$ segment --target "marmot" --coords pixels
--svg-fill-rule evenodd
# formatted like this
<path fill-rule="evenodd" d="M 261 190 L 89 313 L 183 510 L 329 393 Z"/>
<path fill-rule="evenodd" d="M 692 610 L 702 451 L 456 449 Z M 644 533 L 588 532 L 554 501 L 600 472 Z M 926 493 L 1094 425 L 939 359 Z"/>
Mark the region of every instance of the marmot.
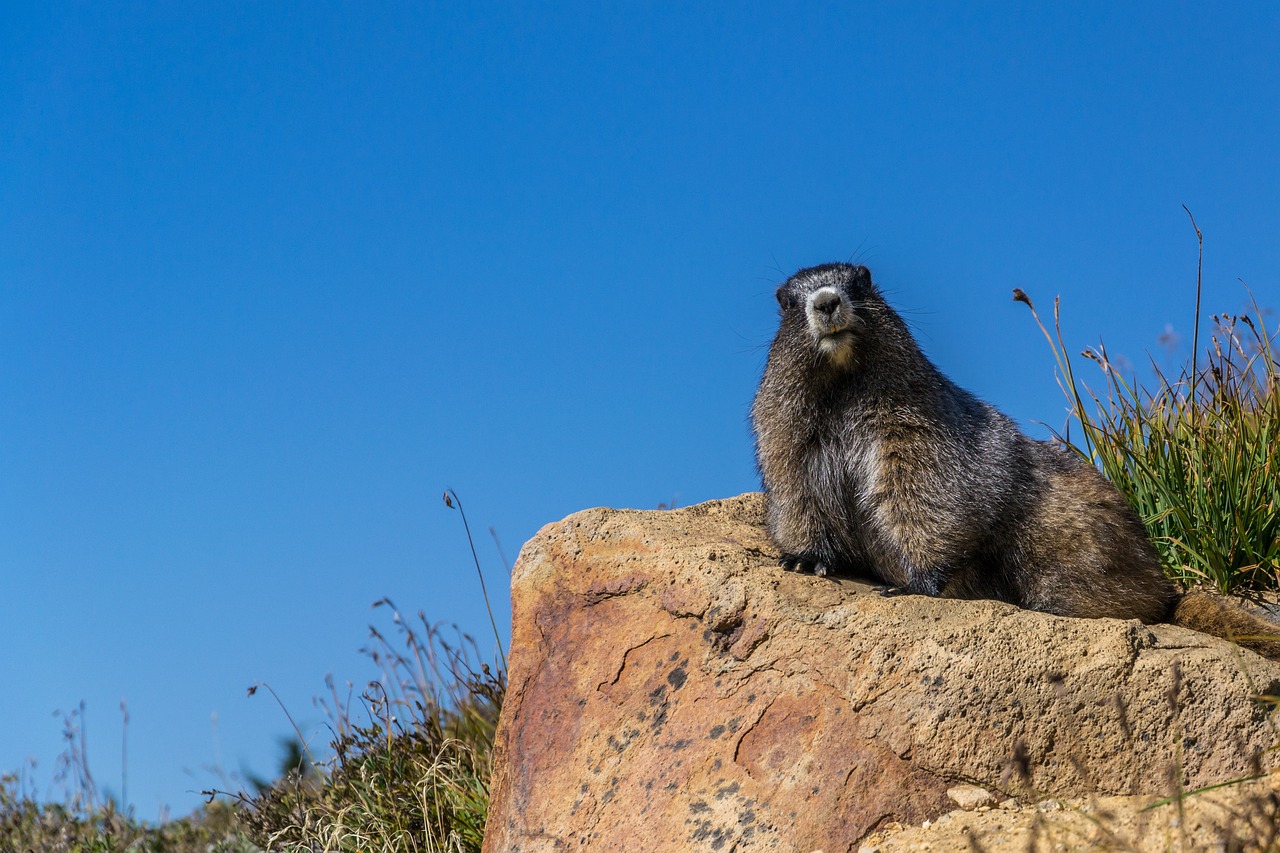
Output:
<path fill-rule="evenodd" d="M 800 270 L 777 290 L 781 321 L 752 410 L 758 463 L 765 487 L 767 526 L 785 568 L 805 572 L 868 575 L 905 592 L 956 598 L 992 599 L 1063 616 L 1131 618 L 1147 622 L 1170 621 L 1226 637 L 1276 633 L 1277 628 L 1204 592 L 1183 595 L 1166 576 L 1140 519 L 1118 490 L 1094 468 L 1069 451 L 1025 436 L 1010 418 L 953 383 L 923 354 L 900 316 L 886 303 L 865 266 L 829 264 Z M 1280 658 L 1280 643 L 1241 640 L 1241 644 Z"/>

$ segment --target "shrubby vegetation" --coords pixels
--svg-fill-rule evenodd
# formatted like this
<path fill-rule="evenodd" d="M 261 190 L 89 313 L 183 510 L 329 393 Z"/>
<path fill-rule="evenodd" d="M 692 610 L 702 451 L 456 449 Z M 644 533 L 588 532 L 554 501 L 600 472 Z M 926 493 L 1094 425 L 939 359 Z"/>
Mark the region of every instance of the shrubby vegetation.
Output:
<path fill-rule="evenodd" d="M 1280 579 L 1280 367 L 1263 312 L 1253 301 L 1251 315 L 1213 315 L 1209 341 L 1200 362 L 1200 283 L 1198 279 L 1191 361 L 1172 377 L 1153 364 L 1154 380 L 1150 388 L 1122 375 L 1101 344 L 1080 354 L 1102 368 L 1105 391 L 1096 395 L 1078 376 L 1061 335 L 1058 299 L 1054 304 L 1055 341 L 1037 314 L 1036 319 L 1052 347 L 1080 436 L 1075 442 L 1064 436 L 1063 442 L 1094 464 L 1123 492 L 1145 522 L 1169 575 L 1185 586 L 1208 585 L 1223 593 L 1276 589 Z M 1015 297 L 1035 309 L 1027 295 L 1016 290 Z"/>
<path fill-rule="evenodd" d="M 395 630 L 388 636 L 371 626 L 371 643 L 364 650 L 381 672 L 355 700 L 343 699 L 331 680 L 327 698 L 317 701 L 327 713 L 333 737 L 326 759 L 318 760 L 300 738 L 290 743 L 304 760 L 285 762 L 295 768 L 253 793 L 208 791 L 210 802 L 190 816 L 154 826 L 135 819 L 102 794 L 88 769 L 77 711 L 64 716 L 67 749 L 60 762 L 61 801 L 41 801 L 19 772 L 0 776 L 0 850 L 50 853 L 254 853 L 258 851 L 339 851 L 425 853 L 433 851 L 479 851 L 487 812 L 492 742 L 507 682 L 503 666 L 480 663 L 476 642 L 462 633 L 452 642 L 420 612 L 410 623 L 385 599 L 375 605 L 389 610 Z"/>
<path fill-rule="evenodd" d="M 378 603 L 391 609 L 397 634 L 390 638 L 371 628 L 372 645 L 364 650 L 381 667 L 382 679 L 371 683 L 355 704 L 342 701 L 331 683 L 327 707 L 334 735 L 332 759 L 310 772 L 293 773 L 253 797 L 239 797 L 247 833 L 267 850 L 380 852 L 479 851 L 487 812 L 492 743 L 506 684 L 504 668 L 481 663 L 473 640 L 464 636 L 451 645 L 420 611 L 411 624 L 385 599 Z"/>
<path fill-rule="evenodd" d="M 348 682 L 346 698 L 329 678 L 327 696 L 316 700 L 328 718 L 332 740 L 323 760 L 316 758 L 297 726 L 281 778 L 271 783 L 249 779 L 253 792 L 206 790 L 210 802 L 190 816 L 153 826 L 137 820 L 101 793 L 88 767 L 84 746 L 83 709 L 62 715 L 67 746 L 57 773 L 63 789 L 60 801 L 40 800 L 19 772 L 0 777 L 0 851 L 38 851 L 44 853 L 255 853 L 259 851 L 346 851 L 364 853 L 479 852 L 488 808 L 492 750 L 497 721 L 506 690 L 506 662 L 495 623 L 496 663 L 485 663 L 475 640 L 455 629 L 452 640 L 421 611 L 407 621 L 388 598 L 374 604 L 390 615 L 393 628 L 388 634 L 371 625 L 369 644 L 362 650 L 380 673 L 357 697 Z M 462 511 L 456 494 L 447 491 L 445 504 Z M 275 695 L 268 684 L 251 685 L 249 695 L 263 691 Z"/>
<path fill-rule="evenodd" d="M 68 789 L 62 802 L 41 802 L 23 781 L 22 775 L 15 772 L 0 776 L 0 850 L 45 853 L 121 853 L 126 850 L 141 853 L 252 853 L 258 849 L 242 831 L 240 811 L 230 803 L 214 802 L 184 818 L 154 826 L 143 823 L 118 808 L 112 800 L 101 797 L 95 786 Z M 91 783 L 81 748 L 73 742 L 64 757 L 76 772 L 84 772 Z"/>

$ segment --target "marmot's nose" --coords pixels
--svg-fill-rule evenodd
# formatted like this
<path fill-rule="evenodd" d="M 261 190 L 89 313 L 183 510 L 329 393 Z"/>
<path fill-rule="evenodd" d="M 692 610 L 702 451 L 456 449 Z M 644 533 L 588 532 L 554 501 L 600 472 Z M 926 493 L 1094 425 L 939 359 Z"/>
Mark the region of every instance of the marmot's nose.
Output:
<path fill-rule="evenodd" d="M 828 318 L 832 316 L 840 304 L 840 298 L 836 293 L 830 292 L 825 292 L 817 295 L 814 299 L 813 306 L 816 311 Z"/>

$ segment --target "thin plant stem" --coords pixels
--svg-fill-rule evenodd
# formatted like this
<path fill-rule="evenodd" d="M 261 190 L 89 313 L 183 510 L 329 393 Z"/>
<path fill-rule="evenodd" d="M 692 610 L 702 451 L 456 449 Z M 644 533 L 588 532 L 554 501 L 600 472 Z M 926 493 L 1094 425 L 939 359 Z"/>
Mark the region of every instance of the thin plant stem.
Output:
<path fill-rule="evenodd" d="M 494 635 L 503 669 L 507 670 L 507 660 L 486 586 L 465 512 L 458 496 L 452 488 L 446 488 L 443 498 L 447 507 L 452 508 L 456 506 L 462 518 L 466 535 L 471 551 Z"/>
<path fill-rule="evenodd" d="M 509 578 L 513 573 L 513 568 L 511 563 L 507 557 L 504 549 L 497 533 L 492 525 L 488 529 L 494 542 L 502 562 L 507 571 Z"/>
<path fill-rule="evenodd" d="M 1187 205 L 1183 204 L 1182 207 L 1189 217 L 1197 237 L 1198 247 L 1197 280 L 1195 309 L 1193 331 L 1192 357 L 1190 382 L 1191 410 L 1191 417 L 1196 418 L 1196 394 L 1198 377 L 1197 362 L 1199 348 L 1198 343 L 1201 309 L 1203 258 L 1203 235 Z"/>
<path fill-rule="evenodd" d="M 285 705 L 270 685 L 265 682 L 256 682 L 247 689 L 248 696 L 253 696 L 259 687 L 263 687 L 267 689 L 281 708 L 298 738 L 299 743 L 313 766 L 318 763 L 299 727 Z"/>
<path fill-rule="evenodd" d="M 129 715 L 126 700 L 122 698 L 120 704 L 122 716 L 121 761 L 121 808 L 127 811 L 129 807 L 127 793 L 127 736 L 129 721 Z"/>

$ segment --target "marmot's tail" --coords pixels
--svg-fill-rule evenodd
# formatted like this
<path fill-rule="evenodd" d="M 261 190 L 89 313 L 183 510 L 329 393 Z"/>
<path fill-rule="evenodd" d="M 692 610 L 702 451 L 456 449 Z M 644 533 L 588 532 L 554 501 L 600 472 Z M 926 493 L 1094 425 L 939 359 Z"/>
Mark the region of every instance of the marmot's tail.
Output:
<path fill-rule="evenodd" d="M 1192 590 L 1182 596 L 1169 619 L 1170 623 L 1226 639 L 1272 660 L 1280 660 L 1280 624 L 1271 622 L 1253 613 L 1238 601 L 1203 590 Z"/>

